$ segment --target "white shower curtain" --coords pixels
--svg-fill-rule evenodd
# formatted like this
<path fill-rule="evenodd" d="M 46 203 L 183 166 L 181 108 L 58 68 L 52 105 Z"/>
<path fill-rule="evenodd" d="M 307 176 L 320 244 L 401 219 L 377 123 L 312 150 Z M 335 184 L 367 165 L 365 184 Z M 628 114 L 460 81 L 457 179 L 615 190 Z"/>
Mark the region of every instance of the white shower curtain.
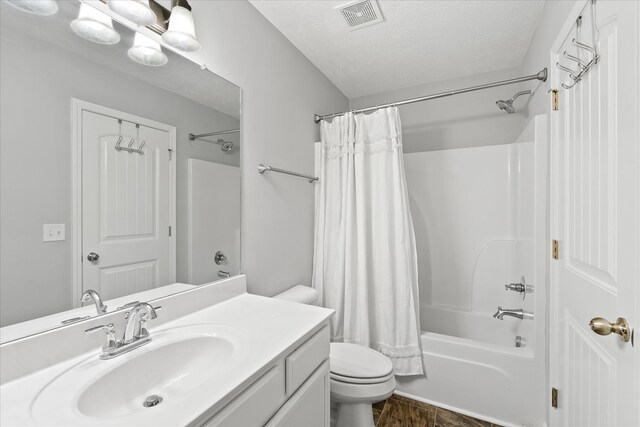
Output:
<path fill-rule="evenodd" d="M 416 247 L 405 178 L 402 150 L 400 118 L 396 107 L 389 107 L 368 115 L 348 113 L 321 124 L 321 171 L 316 203 L 313 285 L 318 291 L 323 305 L 336 311 L 332 321 L 332 340 L 368 345 L 392 359 L 396 375 L 415 375 L 423 373 L 419 337 Z"/>

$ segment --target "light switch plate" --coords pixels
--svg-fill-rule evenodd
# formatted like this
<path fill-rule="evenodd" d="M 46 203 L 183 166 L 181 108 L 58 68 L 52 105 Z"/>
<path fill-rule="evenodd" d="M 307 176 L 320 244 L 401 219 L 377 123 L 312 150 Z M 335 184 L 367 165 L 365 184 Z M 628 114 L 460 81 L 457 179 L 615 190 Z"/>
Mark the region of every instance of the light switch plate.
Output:
<path fill-rule="evenodd" d="M 65 241 L 65 224 L 43 224 L 43 242 L 61 241 Z"/>

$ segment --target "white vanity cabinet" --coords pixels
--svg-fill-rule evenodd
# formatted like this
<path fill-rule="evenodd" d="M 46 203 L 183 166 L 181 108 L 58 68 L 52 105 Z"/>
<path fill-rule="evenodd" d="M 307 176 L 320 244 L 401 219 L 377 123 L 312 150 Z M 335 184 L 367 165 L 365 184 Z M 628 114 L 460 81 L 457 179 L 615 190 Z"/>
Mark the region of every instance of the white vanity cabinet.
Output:
<path fill-rule="evenodd" d="M 111 322 L 122 322 L 123 312 L 116 311 L 90 321 L 74 323 L 62 328 L 0 345 L 0 425 L 41 426 L 101 426 L 108 425 L 135 426 L 196 426 L 255 427 L 260 426 L 329 427 L 329 356 L 330 344 L 329 321 L 332 311 L 324 308 L 287 302 L 244 293 L 245 281 L 241 277 L 191 290 L 153 303 L 164 306 L 154 326 L 149 330 L 152 340 L 145 345 L 110 360 L 98 359 L 104 337 L 94 336 L 88 338 L 84 331 Z M 151 408 L 142 404 L 151 393 L 162 397 L 161 403 Z M 198 304 L 207 304 L 199 311 L 184 313 Z M 150 375 L 136 375 L 142 364 Z"/>
<path fill-rule="evenodd" d="M 234 399 L 202 425 L 209 427 L 257 427 L 266 425 L 270 427 L 300 427 L 329 427 L 329 345 L 330 341 L 329 326 L 325 325 L 317 332 L 274 363 L 268 371 L 238 394 Z"/>

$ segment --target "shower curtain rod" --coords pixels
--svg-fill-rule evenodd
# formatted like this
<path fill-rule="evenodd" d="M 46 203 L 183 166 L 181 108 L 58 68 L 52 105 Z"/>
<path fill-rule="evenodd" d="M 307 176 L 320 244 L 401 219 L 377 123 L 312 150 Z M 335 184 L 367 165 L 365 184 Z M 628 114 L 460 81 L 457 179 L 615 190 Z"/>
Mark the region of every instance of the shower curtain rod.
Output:
<path fill-rule="evenodd" d="M 510 79 L 461 89 L 434 94 L 416 98 L 408 99 L 396 102 L 365 108 L 352 110 L 353 113 L 364 113 L 387 107 L 405 105 L 429 100 L 441 98 L 464 93 L 485 89 L 512 84 L 533 80 L 539 80 L 543 82 L 547 80 L 547 68 L 545 68 L 538 73 L 533 75 Z M 314 122 L 318 123 L 322 120 L 339 116 L 346 114 L 347 112 L 336 113 L 323 115 L 314 114 Z"/>

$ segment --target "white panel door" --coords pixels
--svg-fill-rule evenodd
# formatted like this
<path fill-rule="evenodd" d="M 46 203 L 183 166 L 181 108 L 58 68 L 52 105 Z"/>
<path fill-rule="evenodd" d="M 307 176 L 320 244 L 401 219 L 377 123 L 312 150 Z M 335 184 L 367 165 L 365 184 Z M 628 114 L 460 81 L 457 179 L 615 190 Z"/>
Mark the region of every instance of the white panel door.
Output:
<path fill-rule="evenodd" d="M 172 283 L 172 239 L 169 235 L 171 200 L 169 155 L 170 135 L 165 131 L 125 121 L 120 126 L 116 118 L 88 111 L 82 111 L 82 204 L 83 290 L 93 289 L 99 292 L 105 300 L 165 285 Z M 116 144 L 122 135 L 121 146 L 127 147 L 133 139 L 132 149 L 142 146 L 143 154 L 116 150 Z M 100 257 L 94 261 L 89 261 L 89 254 L 96 254 Z"/>
<path fill-rule="evenodd" d="M 639 365 L 633 361 L 639 356 L 631 341 L 623 342 L 618 335 L 601 336 L 592 331 L 589 324 L 592 318 L 603 317 L 614 323 L 618 317 L 626 318 L 633 328 L 640 326 L 636 307 L 639 289 L 638 270 L 640 261 L 638 248 L 639 204 L 638 75 L 638 1 L 596 1 L 595 5 L 596 39 L 601 60 L 584 79 L 571 89 L 561 89 L 561 83 L 569 81 L 569 76 L 555 67 L 556 61 L 577 69 L 564 55 L 565 51 L 588 60 L 590 54 L 573 46 L 573 37 L 591 46 L 593 35 L 591 29 L 592 9 L 589 3 L 580 11 L 583 1 L 575 7 L 572 20 L 582 13 L 582 23 L 568 22 L 552 51 L 552 87 L 560 89 L 560 110 L 552 112 L 552 222 L 551 237 L 559 241 L 559 259 L 551 261 L 552 304 L 551 311 L 551 386 L 559 389 L 557 409 L 551 409 L 551 424 L 557 426 L 638 426 L 640 398 L 637 387 L 640 382 Z"/>
<path fill-rule="evenodd" d="M 222 271 L 237 275 L 239 266 L 240 254 L 240 171 L 238 167 L 203 160 L 192 159 L 188 160 L 188 263 L 188 283 L 198 285 L 211 282 L 219 279 L 218 272 Z M 217 251 L 223 251 L 227 260 L 218 265 L 214 259 Z"/>

